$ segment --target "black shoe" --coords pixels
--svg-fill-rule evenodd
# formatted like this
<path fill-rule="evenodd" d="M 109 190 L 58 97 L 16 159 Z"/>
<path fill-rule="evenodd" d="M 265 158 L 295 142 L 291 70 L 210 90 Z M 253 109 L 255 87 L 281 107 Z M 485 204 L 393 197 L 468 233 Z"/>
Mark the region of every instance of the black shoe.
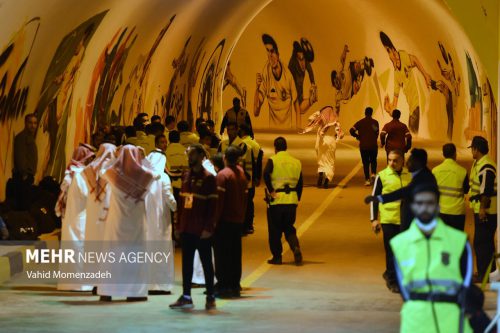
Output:
<path fill-rule="evenodd" d="M 215 297 L 211 296 L 207 296 L 206 299 L 205 309 L 208 310 L 215 310 L 216 308 L 216 302 Z"/>
<path fill-rule="evenodd" d="M 192 300 L 193 299 L 188 299 L 182 295 L 179 298 L 175 303 L 169 305 L 170 308 L 173 309 L 190 309 L 194 308 L 194 306 Z"/>
<path fill-rule="evenodd" d="M 268 260 L 267 263 L 273 265 L 280 265 L 282 264 L 282 260 L 281 258 L 277 258 L 273 257 L 273 258 Z"/>
<path fill-rule="evenodd" d="M 318 175 L 317 187 L 320 188 L 321 188 L 323 181 L 324 173 L 322 172 L 321 171 Z"/>
<path fill-rule="evenodd" d="M 92 291 L 92 295 L 97 295 L 97 287 L 93 287 Z"/>
<path fill-rule="evenodd" d="M 241 293 L 239 287 L 238 289 L 234 289 L 230 291 L 230 296 L 233 298 L 239 298 L 241 297 Z"/>
<path fill-rule="evenodd" d="M 110 296 L 100 296 L 100 297 L 99 301 L 104 302 L 112 302 L 112 297 Z"/>
<path fill-rule="evenodd" d="M 329 187 L 329 182 L 328 178 L 325 178 L 323 186 L 324 189 L 328 189 Z"/>
<path fill-rule="evenodd" d="M 150 290 L 149 292 L 148 290 L 148 295 L 171 295 L 171 291 L 159 290 Z"/>
<path fill-rule="evenodd" d="M 301 266 L 303 263 L 303 258 L 301 253 L 300 248 L 296 248 L 294 251 L 294 258 L 296 266 Z"/>
<path fill-rule="evenodd" d="M 126 300 L 128 302 L 143 302 L 148 300 L 148 297 L 127 297 Z"/>

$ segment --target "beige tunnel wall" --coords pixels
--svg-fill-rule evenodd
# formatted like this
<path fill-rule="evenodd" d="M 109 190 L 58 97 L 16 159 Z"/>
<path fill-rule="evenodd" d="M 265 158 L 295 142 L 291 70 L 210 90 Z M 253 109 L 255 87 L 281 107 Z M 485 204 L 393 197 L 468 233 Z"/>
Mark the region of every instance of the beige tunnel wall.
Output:
<path fill-rule="evenodd" d="M 268 1 L 180 0 L 136 0 L 132 1 L 110 0 L 44 0 L 0 1 L 0 45 L 2 52 L 0 75 L 4 79 L 1 91 L 0 130 L 0 199 L 3 199 L 6 180 L 10 177 L 13 164 L 13 137 L 23 129 L 24 114 L 35 112 L 39 115 L 40 123 L 36 139 L 38 147 L 38 163 L 37 180 L 48 174 L 60 180 L 74 148 L 80 142 L 89 141 L 91 135 L 100 124 L 129 125 L 136 113 L 143 112 L 165 116 L 170 113 L 180 119 L 194 120 L 201 112 L 209 110 L 211 118 L 221 118 L 221 86 L 224 64 L 237 38 L 246 25 Z"/>
<path fill-rule="evenodd" d="M 267 32 L 277 40 L 282 60 L 287 64 L 291 54 L 293 41 L 306 36 L 315 50 L 315 59 L 312 65 L 318 89 L 318 101 L 301 116 L 303 124 L 311 112 L 322 106 L 335 104 L 335 91 L 330 82 L 330 71 L 339 66 L 340 56 L 345 43 L 349 46 L 347 61 L 362 59 L 366 56 L 374 60 L 375 67 L 372 75 L 363 78 L 360 91 L 351 99 L 341 105 L 341 122 L 348 128 L 360 115 L 368 100 L 375 107 L 377 116 L 382 121 L 388 120 L 377 103 L 393 89 L 391 64 L 378 38 L 378 30 L 385 30 L 396 46 L 418 56 L 433 78 L 442 79 L 436 63 L 441 56 L 437 42 L 442 41 L 456 62 L 457 72 L 462 78 L 456 113 L 457 125 L 452 139 L 460 144 L 465 144 L 464 132 L 468 126 L 471 105 L 468 90 L 468 77 L 465 52 L 470 54 L 473 71 L 482 85 L 487 79 L 479 58 L 447 7 L 440 1 L 409 1 L 403 8 L 394 0 L 376 1 L 318 0 L 311 3 L 295 0 L 136 0 L 132 1 L 114 0 L 0 0 L 0 179 L 0 199 L 4 199 L 5 181 L 11 176 L 13 137 L 23 129 L 23 116 L 35 111 L 40 118 L 37 141 L 39 156 L 37 179 L 49 175 L 60 178 L 74 148 L 79 142 L 87 141 L 99 124 L 127 125 L 138 111 L 162 115 L 172 114 L 178 118 L 193 120 L 202 114 L 219 121 L 237 91 L 230 85 L 224 85 L 227 60 L 231 59 L 231 72 L 247 93 L 248 108 L 252 111 L 256 73 L 263 69 L 267 57 L 259 36 Z M 421 136 L 445 140 L 444 96 L 427 89 L 420 74 L 416 74 L 423 104 Z M 487 105 L 482 97 L 480 110 L 475 113 L 477 131 L 488 134 Z M 268 128 L 265 102 L 260 117 L 252 119 L 257 127 Z M 406 118 L 408 114 L 403 96 L 399 102 Z"/>
<path fill-rule="evenodd" d="M 428 86 L 423 73 L 416 67 L 406 67 L 406 76 L 410 71 L 410 77 L 401 89 L 397 107 L 403 112 L 402 120 L 407 122 L 416 104 L 420 110 L 420 119 L 417 137 L 441 141 L 452 141 L 463 147 L 475 135 L 483 135 L 493 140 L 496 130 L 496 111 L 493 89 L 489 84 L 497 79 L 495 74 L 489 77 L 463 28 L 444 2 L 411 0 L 405 2 L 404 7 L 398 0 L 372 1 L 319 0 L 306 6 L 301 0 L 274 0 L 251 22 L 238 42 L 231 57 L 231 72 L 237 79 L 240 86 L 246 90 L 246 107 L 253 115 L 257 73 L 266 73 L 267 52 L 261 38 L 264 33 L 272 36 L 278 47 L 280 60 L 286 74 L 293 76 L 288 67 L 293 51 L 293 42 L 305 37 L 310 43 L 314 51 L 314 60 L 310 62 L 317 89 L 317 101 L 309 108 L 303 109 L 298 123 L 296 111 L 292 113 L 293 120 L 276 124 L 269 120 L 269 114 L 279 112 L 266 99 L 258 117 L 252 115 L 254 126 L 260 128 L 296 129 L 305 125 L 309 116 L 326 105 L 339 106 L 341 123 L 345 129 L 349 128 L 363 115 L 366 105 L 374 108 L 376 117 L 382 124 L 390 120 L 390 116 L 384 109 L 385 95 L 392 100 L 394 93 L 394 67 L 379 37 L 381 31 L 387 34 L 396 48 L 414 56 L 434 83 Z M 373 60 L 374 66 L 370 76 L 366 70 L 359 77 L 359 92 L 345 96 L 332 86 L 331 75 L 333 70 L 350 76 L 349 63 L 364 62 L 365 57 Z M 229 85 L 224 91 L 223 106 L 230 106 L 232 98 L 240 94 Z M 304 100 L 310 96 L 310 76 L 306 71 L 303 89 Z M 341 55 L 346 45 L 349 50 L 343 72 L 341 68 Z M 447 126 L 453 120 L 452 136 L 448 135 Z M 412 82 L 414 90 L 407 88 Z"/>

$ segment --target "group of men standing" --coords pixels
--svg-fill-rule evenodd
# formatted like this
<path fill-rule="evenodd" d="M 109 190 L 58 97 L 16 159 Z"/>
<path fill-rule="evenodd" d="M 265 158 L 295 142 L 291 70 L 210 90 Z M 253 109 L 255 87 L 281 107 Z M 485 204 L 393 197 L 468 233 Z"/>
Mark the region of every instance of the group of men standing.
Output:
<path fill-rule="evenodd" d="M 287 152 L 287 143 L 283 137 L 277 138 L 274 143 L 276 154 L 270 157 L 262 173 L 263 150 L 253 138 L 253 132 L 247 117 L 239 115 L 245 111 L 235 99 L 233 108 L 227 112 L 224 123 L 228 138 L 220 141 L 209 122 L 199 120 L 196 132 L 190 132 L 186 122 L 179 122 L 176 130 L 171 118 L 166 120 L 166 128 L 155 120 L 150 123 L 146 114 L 139 114 L 134 121 L 134 127 L 128 129 L 124 143 L 118 147 L 109 142 L 102 142 L 97 153 L 90 145 L 82 144 L 77 148 L 68 167 L 56 209 L 58 215 L 62 216 L 62 245 L 67 241 L 84 245 L 83 241 L 100 241 L 103 250 L 109 250 L 112 242 L 127 242 L 138 243 L 167 241 L 171 245 L 173 237 L 180 244 L 182 251 L 183 292 L 177 301 L 169 306 L 173 309 L 187 309 L 193 307 L 191 292 L 194 271 L 201 265 L 206 292 L 206 310 L 215 309 L 215 297 L 231 298 L 240 296 L 242 268 L 242 236 L 253 233 L 254 204 L 255 189 L 263 177 L 268 192 L 269 242 L 272 254 L 269 264 L 282 264 L 281 236 L 284 232 L 298 266 L 302 263 L 302 255 L 294 226 L 297 205 L 302 191 L 301 163 Z M 120 284 L 110 280 L 97 286 L 59 285 L 64 290 L 93 290 L 104 301 L 112 301 L 113 297 L 127 297 L 127 301 L 146 301 L 148 295 L 170 294 L 173 282 L 173 261 L 148 274 L 125 266 L 121 273 L 134 283 Z M 73 271 L 83 271 L 85 267 L 73 267 Z"/>
<path fill-rule="evenodd" d="M 377 142 L 379 131 L 378 122 L 371 118 L 372 108 L 366 108 L 365 118 L 357 122 L 349 132 L 359 140 L 366 185 L 373 185 L 372 193 L 364 199 L 370 206 L 371 229 L 377 234 L 382 231 L 387 262 L 383 276 L 390 291 L 401 294 L 405 303 L 402 312 L 401 332 L 427 332 L 460 331 L 466 332 L 478 327 L 484 329 L 488 322 L 479 302 L 481 292 L 475 289 L 472 283 L 488 280 L 489 268 L 496 270 L 494 238 L 497 226 L 496 191 L 496 162 L 488 155 L 489 149 L 487 140 L 479 136 L 474 137 L 469 147 L 474 161 L 469 174 L 457 161 L 457 151 L 454 144 L 448 143 L 442 147 L 443 161 L 430 171 L 427 165 L 428 156 L 425 150 L 417 148 L 411 150 L 412 138 L 407 126 L 399 121 L 401 113 L 397 109 L 392 112 L 393 120 L 384 126 L 380 135 L 380 140 L 387 153 L 387 167 L 376 174 Z M 472 251 L 464 232 L 466 217 L 466 194 L 474 216 L 474 248 L 476 256 L 477 276 L 472 275 Z M 405 164 L 405 155 L 408 151 L 409 156 Z"/>

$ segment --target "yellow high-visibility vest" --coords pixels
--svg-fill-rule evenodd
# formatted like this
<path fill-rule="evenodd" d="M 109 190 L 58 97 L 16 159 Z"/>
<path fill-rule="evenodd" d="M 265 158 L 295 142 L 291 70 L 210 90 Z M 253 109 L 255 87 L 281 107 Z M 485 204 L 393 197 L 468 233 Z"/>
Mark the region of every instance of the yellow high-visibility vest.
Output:
<path fill-rule="evenodd" d="M 489 155 L 485 155 L 479 161 L 475 161 L 471 169 L 470 176 L 470 205 L 476 215 L 480 210 L 480 201 L 477 197 L 483 193 L 480 182 L 479 177 L 482 176 L 484 183 L 484 178 L 486 174 L 486 171 L 490 171 L 494 172 L 495 176 L 494 190 L 495 194 L 497 190 L 496 169 L 496 164 L 493 160 Z M 490 197 L 491 200 L 490 207 L 486 209 L 486 214 L 497 214 L 497 195 Z"/>
<path fill-rule="evenodd" d="M 183 170 L 188 167 L 188 159 L 186 153 L 186 147 L 179 143 L 172 143 L 168 145 L 165 153 L 166 155 L 167 161 L 166 165 L 168 173 L 171 179 L 172 187 L 180 189 L 182 184 L 182 176 Z"/>
<path fill-rule="evenodd" d="M 437 225 L 430 237 L 426 237 L 414 222 L 409 229 L 394 237 L 390 242 L 394 257 L 400 272 L 402 294 L 407 297 L 401 311 L 401 322 L 400 333 L 420 333 L 459 332 L 460 318 L 460 306 L 452 300 L 458 296 L 464 284 L 460 264 L 461 258 L 466 245 L 467 234 L 446 225 L 442 220 L 438 219 Z M 466 317 L 463 322 L 464 332 L 473 332 Z M 431 298 L 436 300 L 441 297 L 442 301 L 429 302 Z M 447 298 L 451 301 L 443 301 Z"/>
<path fill-rule="evenodd" d="M 288 193 L 280 191 L 287 187 L 295 189 L 300 178 L 301 172 L 301 162 L 284 150 L 269 158 L 273 161 L 273 170 L 271 174 L 271 182 L 273 187 L 276 192 L 277 196 L 274 200 L 270 202 L 270 205 L 291 204 L 298 204 L 298 197 L 297 193 L 294 189 Z"/>
<path fill-rule="evenodd" d="M 440 194 L 440 212 L 444 214 L 455 215 L 461 215 L 465 214 L 465 204 L 463 186 L 467 173 L 466 169 L 461 166 L 453 159 L 447 158 L 439 165 L 432 169 L 432 171 L 438 183 Z"/>
<path fill-rule="evenodd" d="M 382 183 L 382 194 L 390 193 L 408 185 L 411 181 L 412 177 L 410 172 L 404 167 L 399 174 L 390 167 L 387 167 L 379 172 L 378 175 Z M 401 200 L 397 201 L 391 202 L 383 204 L 379 204 L 380 219 L 380 223 L 385 224 L 392 224 L 401 225 Z"/>
<path fill-rule="evenodd" d="M 254 166 L 257 161 L 261 147 L 256 141 L 249 136 L 244 136 L 246 137 L 241 138 L 242 142 L 246 145 L 246 152 L 242 159 L 242 166 L 249 180 L 248 184 L 248 188 L 253 188 L 253 172 Z"/>

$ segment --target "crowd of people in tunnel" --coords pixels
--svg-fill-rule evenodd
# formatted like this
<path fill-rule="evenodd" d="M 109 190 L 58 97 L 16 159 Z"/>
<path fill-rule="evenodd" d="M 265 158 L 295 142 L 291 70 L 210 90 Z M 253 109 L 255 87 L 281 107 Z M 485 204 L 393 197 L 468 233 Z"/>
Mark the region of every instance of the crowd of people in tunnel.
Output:
<path fill-rule="evenodd" d="M 246 112 L 235 99 L 232 108 L 225 114 L 224 127 L 227 137 L 222 139 L 215 133 L 213 120 L 197 119 L 192 132 L 188 121 L 177 121 L 172 117 L 166 117 L 164 126 L 160 117 L 138 114 L 132 125 L 122 129 L 103 126 L 93 135 L 91 144 L 82 143 L 75 150 L 66 170 L 54 212 L 62 218 L 61 241 L 135 242 L 140 241 L 163 242 L 170 245 L 173 254 L 173 239 L 182 250 L 182 295 L 170 307 L 174 309 L 189 309 L 194 307 L 190 292 L 194 284 L 203 284 L 206 288 L 206 309 L 215 309 L 215 297 L 229 298 L 240 297 L 242 269 L 242 237 L 254 233 L 254 197 L 256 187 L 264 180 L 267 208 L 269 243 L 272 256 L 268 263 L 274 265 L 282 264 L 283 247 L 281 241 L 283 233 L 291 249 L 297 266 L 302 264 L 302 254 L 295 228 L 296 208 L 303 192 L 302 163 L 287 152 L 287 140 L 281 136 L 274 140 L 274 153 L 263 168 L 263 150 L 254 138 L 252 127 Z M 402 294 L 405 304 L 416 301 L 457 303 L 456 298 L 473 289 L 473 282 L 487 281 L 490 272 L 496 270 L 494 241 L 497 224 L 496 197 L 496 162 L 490 157 L 488 141 L 482 137 L 474 137 L 470 147 L 474 161 L 470 173 L 457 162 L 457 149 L 452 142 L 442 146 L 443 162 L 429 170 L 427 151 L 412 147 L 412 139 L 407 126 L 400 121 L 400 112 L 396 109 L 392 114 L 393 119 L 379 131 L 378 122 L 372 119 L 372 109 L 367 107 L 364 118 L 357 122 L 349 132 L 359 140 L 366 184 L 374 188 L 364 201 L 370 204 L 371 229 L 377 234 L 382 230 L 386 261 L 386 266 L 383 276 L 390 291 Z M 150 274 L 158 278 L 153 282 L 136 270 L 123 272 L 135 282 L 130 284 L 108 283 L 96 286 L 60 283 L 58 290 L 91 290 L 100 296 L 101 301 L 112 301 L 113 297 L 127 297 L 127 301 L 145 301 L 148 295 L 170 294 L 173 288 L 175 264 L 171 261 Z M 31 128 L 36 128 L 36 115 L 27 115 L 26 129 L 15 138 L 14 179 L 27 185 L 33 184 L 36 167 L 36 146 Z M 464 233 L 467 196 L 474 215 L 474 242 L 471 248 Z M 377 172 L 378 135 L 387 155 L 387 167 Z M 472 248 L 476 256 L 477 276 L 472 275 Z M 335 126 L 337 118 L 324 118 L 326 126 Z M 421 235 L 431 246 L 426 250 L 419 245 Z M 442 284 L 445 277 L 452 281 L 450 289 Z M 424 273 L 437 279 L 420 279 Z M 427 251 L 430 256 L 427 260 L 421 255 Z"/>
<path fill-rule="evenodd" d="M 173 255 L 174 244 L 182 249 L 182 268 L 183 288 L 182 295 L 170 307 L 174 309 L 192 308 L 191 287 L 199 285 L 206 285 L 206 309 L 215 309 L 215 297 L 228 298 L 240 297 L 242 268 L 242 237 L 254 234 L 254 197 L 256 187 L 264 180 L 266 188 L 269 222 L 269 243 L 273 257 L 267 263 L 275 265 L 282 264 L 282 250 L 281 239 L 283 234 L 290 245 L 296 265 L 302 265 L 302 255 L 294 226 L 296 210 L 302 191 L 301 163 L 287 152 L 286 138 L 280 137 L 274 141 L 275 153 L 263 168 L 263 150 L 255 139 L 249 117 L 236 98 L 224 118 L 225 139 L 215 133 L 213 120 L 200 118 L 193 124 L 167 116 L 163 126 L 161 117 L 141 113 L 136 116 L 131 126 L 121 127 L 102 126 L 92 135 L 90 143 L 81 143 L 74 151 L 66 170 L 54 209 L 55 215 L 61 218 L 61 248 L 71 243 L 82 251 L 92 242 L 98 242 L 101 250 L 108 251 L 113 243 L 162 242 L 171 245 L 169 249 Z M 128 301 L 145 301 L 149 295 L 171 294 L 174 281 L 174 264 L 173 257 L 166 266 L 152 268 L 149 274 L 125 267 L 119 273 L 127 276 L 127 285 L 113 278 L 101 284 L 89 285 L 59 281 L 58 290 L 92 291 L 104 302 L 112 301 L 114 297 L 126 297 Z M 15 172 L 26 170 L 20 180 L 32 185 L 37 161 L 24 163 L 26 167 L 16 164 Z M 23 144 L 15 148 L 21 150 L 32 149 L 34 134 L 27 141 L 24 134 L 20 134 L 18 140 L 23 140 Z M 27 132 L 32 121 L 36 122 L 36 115 L 26 117 Z M 70 269 L 77 272 L 87 269 L 77 263 Z M 100 269 L 107 269 L 104 263 Z"/>

